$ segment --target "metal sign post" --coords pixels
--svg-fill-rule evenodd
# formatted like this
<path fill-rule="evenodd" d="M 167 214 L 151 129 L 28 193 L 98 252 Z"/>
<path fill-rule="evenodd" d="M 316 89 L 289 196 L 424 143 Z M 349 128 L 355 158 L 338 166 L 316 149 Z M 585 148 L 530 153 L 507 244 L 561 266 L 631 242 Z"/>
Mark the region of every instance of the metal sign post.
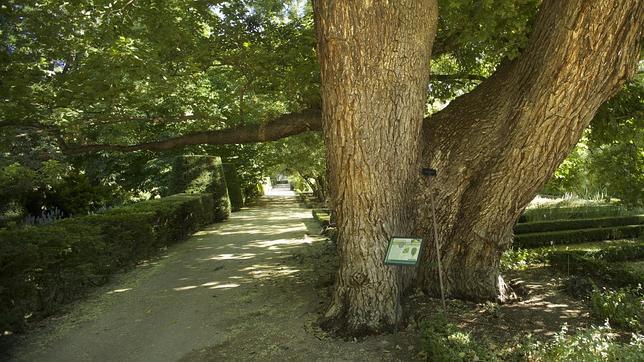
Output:
<path fill-rule="evenodd" d="M 434 201 L 433 194 L 430 186 L 430 200 L 433 222 L 433 230 L 434 236 L 438 270 L 440 291 L 443 310 L 445 311 L 446 306 L 445 305 L 444 288 L 443 283 L 441 262 L 440 251 L 440 245 L 438 233 L 437 228 L 437 220 L 435 210 L 435 206 Z M 428 183 L 430 182 L 431 178 L 437 176 L 437 170 L 430 168 L 423 168 L 421 171 L 422 175 L 428 176 Z"/>

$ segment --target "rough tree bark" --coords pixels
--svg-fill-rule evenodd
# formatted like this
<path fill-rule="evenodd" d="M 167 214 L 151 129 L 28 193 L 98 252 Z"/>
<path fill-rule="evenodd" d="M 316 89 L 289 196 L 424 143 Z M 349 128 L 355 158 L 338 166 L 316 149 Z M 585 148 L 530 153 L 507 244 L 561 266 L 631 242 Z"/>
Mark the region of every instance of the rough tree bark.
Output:
<path fill-rule="evenodd" d="M 420 204 L 426 204 L 429 192 L 433 192 L 437 201 L 442 257 L 448 296 L 475 300 L 504 299 L 504 284 L 499 272 L 500 255 L 512 242 L 512 227 L 525 207 L 540 189 L 576 143 L 601 104 L 617 91 L 634 70 L 638 60 L 644 17 L 644 2 L 637 0 L 547 0 L 542 3 L 527 47 L 519 58 L 501 65 L 495 74 L 470 93 L 453 101 L 447 108 L 431 117 L 424 127 L 422 157 L 423 163 L 438 169 L 438 176 L 429 189 L 427 184 L 421 187 Z M 418 278 L 427 289 L 437 292 L 435 261 L 434 253 L 427 253 Z M 429 222 L 419 228 L 426 241 L 433 241 Z M 430 220 L 429 207 L 424 207 L 421 220 Z"/>
<path fill-rule="evenodd" d="M 327 323 L 353 335 L 383 331 L 401 320 L 400 295 L 404 286 L 402 272 L 382 264 L 388 237 L 398 234 L 421 233 L 428 245 L 433 243 L 427 202 L 430 191 L 436 197 L 442 253 L 448 296 L 479 300 L 503 297 L 503 283 L 499 273 L 499 256 L 511 243 L 511 228 L 521 212 L 576 143 L 601 103 L 608 99 L 632 73 L 638 60 L 644 19 L 644 2 L 640 0 L 543 0 L 528 46 L 519 58 L 503 63 L 495 74 L 471 92 L 453 101 L 447 108 L 422 122 L 430 57 L 437 16 L 436 0 L 402 0 L 393 2 L 317 0 L 314 5 L 322 85 L 323 119 L 317 111 L 288 115 L 266 125 L 201 133 L 142 145 L 89 145 L 72 148 L 70 152 L 153 150 L 161 150 L 199 143 L 238 143 L 271 140 L 310 130 L 325 129 L 331 198 L 339 228 L 338 250 L 341 261 L 332 303 L 327 314 Z M 425 253 L 417 279 L 427 290 L 436 291 L 433 253 Z M 417 175 L 421 163 L 438 169 L 438 176 L 429 188 Z M 418 218 L 411 212 L 414 206 L 421 206 Z"/>
<path fill-rule="evenodd" d="M 437 23 L 437 5 L 435 0 L 403 0 L 392 2 L 314 0 L 314 10 L 318 44 L 318 57 L 321 69 L 322 123 L 325 137 L 331 196 L 339 231 L 337 244 L 340 261 L 332 303 L 325 316 L 327 326 L 354 335 L 378 333 L 395 325 L 400 320 L 402 313 L 400 302 L 402 275 L 397 267 L 383 265 L 388 240 L 391 236 L 408 234 L 414 230 L 411 208 L 413 188 L 418 166 L 418 154 L 429 73 L 429 60 Z"/>

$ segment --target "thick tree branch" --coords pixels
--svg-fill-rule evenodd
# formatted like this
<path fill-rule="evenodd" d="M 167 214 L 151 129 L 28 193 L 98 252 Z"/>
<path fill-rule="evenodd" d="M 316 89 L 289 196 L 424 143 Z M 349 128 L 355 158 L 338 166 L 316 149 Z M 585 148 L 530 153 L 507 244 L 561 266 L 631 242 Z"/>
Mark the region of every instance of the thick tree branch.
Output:
<path fill-rule="evenodd" d="M 191 145 L 204 144 L 216 145 L 229 144 L 237 144 L 272 141 L 309 131 L 316 131 L 321 130 L 321 118 L 319 110 L 307 110 L 301 112 L 283 115 L 264 124 L 258 125 L 249 125 L 240 127 L 194 133 L 163 140 L 131 145 L 101 144 L 77 145 L 62 145 L 63 152 L 70 155 L 74 154 L 89 153 L 104 151 L 129 152 L 143 150 L 160 151 L 179 148 Z"/>
<path fill-rule="evenodd" d="M 425 187 L 418 197 L 428 199 L 430 192 L 437 196 L 437 223 L 440 227 L 441 240 L 448 240 L 440 250 L 450 295 L 474 299 L 493 298 L 504 285 L 498 277 L 499 254 L 512 242 L 512 224 L 574 146 L 602 103 L 616 93 L 634 72 L 639 59 L 644 25 L 644 2 L 637 0 L 612 1 L 608 0 L 543 0 L 527 46 L 519 57 L 501 64 L 496 72 L 472 91 L 456 99 L 424 124 L 424 147 L 421 162 L 438 170 L 438 176 L 432 180 L 432 187 Z M 424 269 L 419 279 L 430 288 L 435 285 L 434 270 Z M 430 241 L 433 236 L 427 224 L 418 233 Z M 424 206 L 421 220 L 430 219 L 431 211 Z M 429 252 L 426 257 L 428 264 L 435 257 Z"/>

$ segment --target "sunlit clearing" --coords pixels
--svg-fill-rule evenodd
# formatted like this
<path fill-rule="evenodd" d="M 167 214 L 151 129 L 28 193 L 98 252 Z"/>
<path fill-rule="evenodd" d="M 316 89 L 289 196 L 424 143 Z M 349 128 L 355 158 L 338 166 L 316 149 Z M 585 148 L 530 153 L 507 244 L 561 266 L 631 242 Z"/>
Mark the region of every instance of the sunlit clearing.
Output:
<path fill-rule="evenodd" d="M 251 253 L 245 253 L 241 254 L 219 254 L 219 255 L 208 258 L 208 260 L 242 260 L 249 259 L 255 257 L 255 254 Z"/>
<path fill-rule="evenodd" d="M 241 285 L 234 283 L 230 283 L 228 284 L 223 284 L 214 286 L 209 288 L 210 289 L 228 289 L 238 287 Z"/>
<path fill-rule="evenodd" d="M 258 234 L 262 233 L 262 230 L 258 229 L 247 229 L 249 230 L 229 231 L 214 231 L 211 233 L 215 233 L 219 235 L 225 235 L 244 234 Z"/>
<path fill-rule="evenodd" d="M 121 289 L 117 289 L 107 292 L 107 294 L 121 293 L 126 292 L 132 290 L 132 288 L 125 288 Z"/>
<path fill-rule="evenodd" d="M 173 288 L 175 291 L 181 291 L 193 289 L 197 288 L 199 286 L 194 285 L 191 285 L 189 286 Z"/>
<path fill-rule="evenodd" d="M 272 276 L 285 276 L 297 273 L 301 270 L 297 269 L 292 269 L 287 266 L 263 265 L 254 265 L 239 270 L 244 271 L 251 275 L 255 279 L 267 277 Z"/>
<path fill-rule="evenodd" d="M 312 240 L 308 238 L 304 237 L 301 239 L 281 239 L 275 240 L 261 241 L 255 242 L 250 245 L 257 247 L 267 248 L 270 250 L 275 250 L 280 248 L 277 246 L 291 245 L 312 244 Z"/>
<path fill-rule="evenodd" d="M 213 282 L 209 282 L 201 284 L 201 286 L 205 287 L 210 286 L 218 285 L 221 282 L 214 281 Z"/>
<path fill-rule="evenodd" d="M 553 304 L 549 303 L 547 306 L 547 308 L 565 308 L 569 306 L 566 304 Z"/>

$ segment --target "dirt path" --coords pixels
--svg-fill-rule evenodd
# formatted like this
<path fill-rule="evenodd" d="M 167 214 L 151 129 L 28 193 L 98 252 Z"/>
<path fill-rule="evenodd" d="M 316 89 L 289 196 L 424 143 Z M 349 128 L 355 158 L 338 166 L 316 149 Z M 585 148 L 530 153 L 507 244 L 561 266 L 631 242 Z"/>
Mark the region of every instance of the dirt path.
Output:
<path fill-rule="evenodd" d="M 282 197 L 267 200 L 261 205 L 233 214 L 230 220 L 197 233 L 191 239 L 170 248 L 164 258 L 120 276 L 86 300 L 75 305 L 69 313 L 45 323 L 43 328 L 28 335 L 12 355 L 14 360 L 44 361 L 90 361 L 265 360 L 285 361 L 340 360 L 360 361 L 408 360 L 417 354 L 417 339 L 405 333 L 369 338 L 360 342 L 339 340 L 327 337 L 314 326 L 326 297 L 324 285 L 328 285 L 334 265 L 330 257 L 328 241 L 318 236 L 319 229 L 308 210 L 298 206 L 294 198 Z"/>

